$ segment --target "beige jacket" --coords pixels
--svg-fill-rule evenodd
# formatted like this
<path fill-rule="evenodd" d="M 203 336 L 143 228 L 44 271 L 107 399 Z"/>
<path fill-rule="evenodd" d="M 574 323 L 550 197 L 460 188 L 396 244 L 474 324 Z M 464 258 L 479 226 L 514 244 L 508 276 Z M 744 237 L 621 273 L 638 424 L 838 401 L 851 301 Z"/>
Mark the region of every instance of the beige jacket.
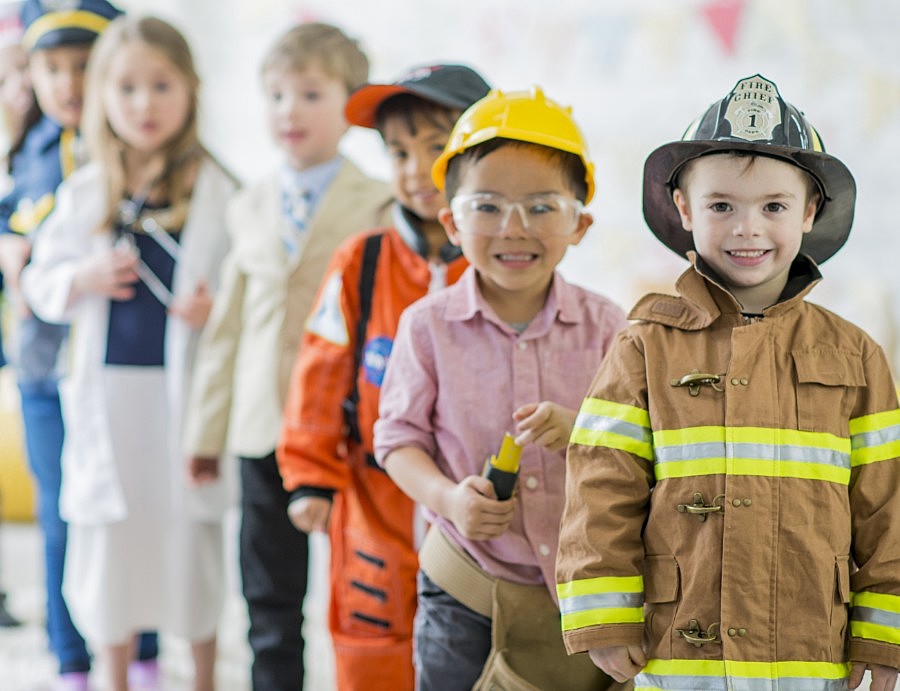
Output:
<path fill-rule="evenodd" d="M 294 261 L 289 259 L 281 237 L 287 222 L 281 212 L 280 189 L 276 175 L 256 186 L 239 191 L 230 204 L 226 219 L 233 246 L 222 267 L 219 292 L 201 341 L 186 426 L 185 452 L 192 455 L 218 456 L 227 451 L 241 456 L 260 457 L 275 451 L 289 377 L 295 359 L 302 330 L 331 254 L 341 241 L 356 232 L 390 224 L 390 192 L 386 183 L 368 178 L 350 162 L 346 160 L 316 208 L 304 246 Z"/>
<path fill-rule="evenodd" d="M 900 413 L 891 374 L 881 347 L 854 325 L 802 299 L 820 277 L 811 262 L 799 261 L 806 274 L 792 280 L 791 295 L 753 319 L 743 316 L 732 296 L 692 268 L 678 280 L 679 297 L 649 295 L 629 315 L 640 322 L 623 331 L 598 372 L 576 422 L 567 459 L 567 498 L 556 571 L 565 642 L 570 652 L 643 642 L 650 662 L 634 681 L 636 689 L 845 689 L 849 659 L 900 667 Z"/>

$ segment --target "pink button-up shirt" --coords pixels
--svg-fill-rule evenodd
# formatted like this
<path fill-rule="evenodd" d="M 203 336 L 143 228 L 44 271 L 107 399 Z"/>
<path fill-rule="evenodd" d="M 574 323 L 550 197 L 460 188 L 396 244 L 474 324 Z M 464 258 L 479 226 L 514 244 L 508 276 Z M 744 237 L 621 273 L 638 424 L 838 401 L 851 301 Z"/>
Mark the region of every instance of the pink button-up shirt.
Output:
<path fill-rule="evenodd" d="M 475 271 L 470 267 L 455 285 L 417 301 L 402 314 L 380 396 L 380 418 L 375 426 L 375 455 L 380 463 L 391 450 L 407 446 L 419 447 L 431 456 L 444 474 L 457 481 L 483 471 L 485 460 L 498 451 L 505 432 L 514 430 L 513 411 L 523 405 L 548 400 L 577 411 L 614 334 L 627 324 L 623 310 L 606 298 L 566 282 L 557 272 L 545 305 L 521 334 L 499 319 L 478 290 Z M 427 520 L 441 527 L 491 575 L 522 584 L 548 584 L 553 592 L 559 523 L 564 503 L 565 454 L 530 445 L 522 449 L 516 511 L 508 532 L 492 540 L 470 541 L 459 534 L 450 521 L 425 510 Z"/>

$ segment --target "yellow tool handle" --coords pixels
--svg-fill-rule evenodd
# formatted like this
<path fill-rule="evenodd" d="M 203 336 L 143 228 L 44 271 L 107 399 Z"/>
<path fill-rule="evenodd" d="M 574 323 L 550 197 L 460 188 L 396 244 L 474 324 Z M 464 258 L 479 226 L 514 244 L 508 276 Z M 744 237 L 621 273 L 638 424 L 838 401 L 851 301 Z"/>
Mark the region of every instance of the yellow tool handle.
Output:
<path fill-rule="evenodd" d="M 499 470 L 507 472 L 514 473 L 518 471 L 522 448 L 515 441 L 511 434 L 506 433 L 503 440 L 499 453 L 491 458 L 490 464 Z"/>

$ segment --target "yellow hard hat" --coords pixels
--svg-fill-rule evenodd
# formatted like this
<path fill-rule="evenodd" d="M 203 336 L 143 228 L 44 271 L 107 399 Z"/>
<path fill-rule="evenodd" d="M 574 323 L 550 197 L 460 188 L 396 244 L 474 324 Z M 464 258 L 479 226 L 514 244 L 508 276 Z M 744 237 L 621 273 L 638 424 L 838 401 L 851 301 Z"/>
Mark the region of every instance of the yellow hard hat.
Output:
<path fill-rule="evenodd" d="M 540 87 L 535 86 L 531 90 L 505 93 L 499 90 L 493 90 L 485 97 L 475 103 L 460 116 L 442 153 L 432 166 L 432 178 L 438 188 L 444 190 L 447 166 L 450 159 L 468 149 L 492 139 L 501 138 L 532 143 L 576 154 L 583 161 L 587 190 L 585 203 L 590 202 L 594 192 L 594 167 L 589 157 L 586 141 L 571 114 L 571 108 L 562 106 L 547 98 Z"/>

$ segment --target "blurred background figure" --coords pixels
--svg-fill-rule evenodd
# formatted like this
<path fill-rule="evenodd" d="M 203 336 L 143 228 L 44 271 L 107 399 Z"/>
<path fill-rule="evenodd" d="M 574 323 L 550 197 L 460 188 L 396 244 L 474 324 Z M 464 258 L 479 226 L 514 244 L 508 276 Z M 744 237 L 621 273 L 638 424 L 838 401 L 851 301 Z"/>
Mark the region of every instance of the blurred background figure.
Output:
<path fill-rule="evenodd" d="M 14 142 L 18 140 L 25 128 L 27 118 L 34 105 L 34 99 L 27 71 L 28 56 L 21 44 L 22 31 L 18 4 L 8 4 L 0 17 L 0 196 L 5 195 L 13 185 L 9 173 L 8 154 Z M 21 624 L 6 608 L 6 593 L 0 582 L 0 627 L 13 627 Z M 2 349 L 2 330 L 0 330 L 0 367 L 6 364 Z M 0 493 L 0 506 L 5 498 Z M 2 289 L 2 276 L 0 276 L 0 289 Z"/>
<path fill-rule="evenodd" d="M 8 156 L 10 149 L 22 134 L 26 126 L 27 119 L 34 106 L 34 99 L 27 68 L 28 62 L 27 54 L 21 43 L 22 29 L 18 14 L 18 8 L 14 5 L 7 5 L 0 17 L 0 156 L 2 156 L 2 168 L 0 168 L 0 195 L 9 191 L 11 184 L 8 168 Z"/>

